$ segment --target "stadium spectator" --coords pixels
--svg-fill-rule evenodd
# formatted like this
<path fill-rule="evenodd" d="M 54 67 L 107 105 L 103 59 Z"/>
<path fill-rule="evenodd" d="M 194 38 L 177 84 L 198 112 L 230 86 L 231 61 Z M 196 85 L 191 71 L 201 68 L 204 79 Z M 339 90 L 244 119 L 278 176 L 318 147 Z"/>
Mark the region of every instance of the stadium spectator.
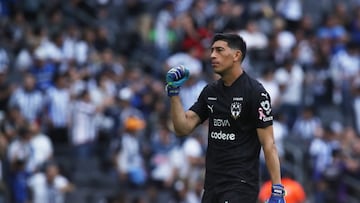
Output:
<path fill-rule="evenodd" d="M 34 51 L 34 62 L 28 71 L 35 77 L 36 87 L 40 91 L 44 92 L 53 85 L 53 78 L 57 71 L 57 68 L 50 55 L 52 52 L 53 54 L 53 48 L 51 43 L 50 42 L 47 48 L 46 45 L 37 47 Z M 47 43 L 42 43 L 45 44 Z"/>
<path fill-rule="evenodd" d="M 254 50 L 261 50 L 265 49 L 268 45 L 268 39 L 267 35 L 260 30 L 258 26 L 256 21 L 252 20 L 253 21 L 248 21 L 245 27 L 246 28 L 241 30 L 237 33 L 241 36 L 242 36 L 247 43 L 249 51 L 250 52 Z"/>
<path fill-rule="evenodd" d="M 16 89 L 14 93 L 15 94 L 12 94 L 9 102 L 9 106 L 10 108 L 17 107 L 19 108 L 20 112 L 28 122 L 30 122 L 41 121 L 41 117 L 44 112 L 44 104 L 45 100 L 43 95 L 40 91 L 36 89 L 36 80 L 34 76 L 30 74 L 25 74 L 23 77 L 23 84 Z"/>
<path fill-rule="evenodd" d="M 313 54 L 314 59 L 313 63 L 309 64 L 306 69 L 304 85 L 305 85 L 304 92 L 307 101 L 307 105 L 313 105 L 315 109 L 320 110 L 320 109 L 332 106 L 334 103 L 334 81 L 332 80 L 331 71 L 329 67 L 329 58 L 331 57 L 322 51 L 326 51 L 328 49 L 318 48 L 314 48 L 314 56 Z"/>
<path fill-rule="evenodd" d="M 14 82 L 9 81 L 8 77 L 9 75 L 8 70 L 6 66 L 0 66 L 0 89 L 2 90 L 0 94 L 0 115 L 1 119 L 0 120 L 4 119 L 6 113 L 8 109 L 8 103 L 12 94 L 16 87 L 15 88 L 15 84 L 12 83 Z"/>
<path fill-rule="evenodd" d="M 299 141 L 304 143 L 304 146 L 309 146 L 313 139 L 317 137 L 319 137 L 322 132 L 323 123 L 322 123 L 320 119 L 316 114 L 315 109 L 311 106 L 305 106 L 302 110 L 300 114 L 297 118 L 294 123 L 294 125 L 291 131 L 292 136 L 295 136 L 295 139 Z"/>
<path fill-rule="evenodd" d="M 340 50 L 336 53 L 330 58 L 330 67 L 331 75 L 335 85 L 334 88 L 335 93 L 337 94 L 339 98 L 336 102 L 340 107 L 344 115 L 349 120 L 345 121 L 347 122 L 351 121 L 351 115 L 352 109 L 351 109 L 353 98 L 351 94 L 352 88 L 352 84 L 358 75 L 360 68 L 360 60 L 359 56 L 360 50 L 358 44 L 352 41 L 348 41 L 344 49 Z"/>
<path fill-rule="evenodd" d="M 164 191 L 164 192 L 157 194 L 157 202 L 166 202 L 170 201 L 173 190 L 179 178 L 181 171 L 178 167 L 178 163 L 183 164 L 183 158 L 175 155 L 179 154 L 180 149 L 179 144 L 179 140 L 177 140 L 174 134 L 165 126 L 160 126 L 156 129 L 151 138 L 151 151 L 149 167 L 149 179 L 151 187 L 155 187 L 157 191 Z"/>
<path fill-rule="evenodd" d="M 124 131 L 121 136 L 121 140 L 119 148 L 117 152 L 115 152 L 115 163 L 114 163 L 117 171 L 120 182 L 124 182 L 127 187 L 144 187 L 148 180 L 148 175 L 146 169 L 145 161 L 143 155 L 143 150 L 141 141 L 140 137 L 145 125 L 144 121 L 138 117 L 128 116 L 124 121 Z"/>
<path fill-rule="evenodd" d="M 37 203 L 66 203 L 66 193 L 72 192 L 74 188 L 73 184 L 66 177 L 62 175 L 58 166 L 56 163 L 49 161 L 45 165 L 43 170 L 36 173 L 29 177 L 27 184 L 29 188 L 31 195 L 30 201 Z"/>
<path fill-rule="evenodd" d="M 66 73 L 56 73 L 53 78 L 54 86 L 50 87 L 45 93 L 45 104 L 46 108 L 44 117 L 47 133 L 53 143 L 59 144 L 63 143 L 68 144 L 69 138 L 68 132 L 69 130 L 69 124 L 70 113 L 68 105 L 71 101 L 71 95 L 70 90 L 68 84 L 68 79 Z"/>
<path fill-rule="evenodd" d="M 4 119 L 2 123 L 1 121 L 1 128 L 7 141 L 10 142 L 14 139 L 16 138 L 18 130 L 24 125 L 28 122 L 26 120 L 24 117 L 21 113 L 19 108 L 16 106 L 12 107 L 9 107 Z"/>
<path fill-rule="evenodd" d="M 273 45 L 272 58 L 276 65 L 282 65 L 289 56 L 290 58 L 289 54 L 296 43 L 296 38 L 294 33 L 288 30 L 286 30 L 286 23 L 283 18 L 279 18 L 278 17 L 273 19 L 272 24 L 272 28 L 271 26 L 272 33 L 270 36 L 270 40 Z"/>
<path fill-rule="evenodd" d="M 316 31 L 316 34 L 320 42 L 329 43 L 331 48 L 331 54 L 334 54 L 341 50 L 343 50 L 345 44 L 349 39 L 348 33 L 346 29 L 345 30 L 345 25 L 341 24 L 341 23 L 337 17 L 338 16 L 327 14 L 324 18 L 324 23 L 320 25 Z"/>
<path fill-rule="evenodd" d="M 312 177 L 315 194 L 315 202 L 329 202 L 333 201 L 337 202 L 337 192 L 339 192 L 339 188 L 340 186 L 338 176 L 339 178 L 340 172 L 341 162 L 339 162 L 339 157 L 341 152 L 340 148 L 340 144 L 336 137 L 336 131 L 331 124 L 325 124 L 323 133 L 318 137 L 314 138 L 310 144 L 309 151 L 310 157 L 312 161 Z M 333 185 L 333 181 L 336 181 Z"/>
<path fill-rule="evenodd" d="M 291 31 L 295 31 L 298 27 L 301 20 L 303 16 L 303 5 L 300 0 L 278 0 L 276 4 L 276 11 L 279 15 L 283 17 L 286 22 L 286 29 Z"/>
<path fill-rule="evenodd" d="M 202 131 L 206 131 L 206 129 L 199 127 L 196 132 L 191 134 L 190 136 L 185 138 L 182 143 L 182 147 L 181 147 L 184 158 L 185 159 L 180 171 L 180 178 L 187 181 L 183 184 L 187 184 L 188 189 L 192 190 L 197 189 L 198 183 L 201 179 L 203 177 L 205 160 L 204 156 L 205 152 L 205 149 L 207 145 L 206 141 L 206 135 Z"/>
<path fill-rule="evenodd" d="M 293 127 L 295 119 L 298 117 L 299 113 L 303 100 L 302 96 L 303 92 L 302 87 L 304 83 L 304 71 L 300 65 L 295 62 L 293 58 L 286 58 L 283 65 L 275 70 L 275 79 L 279 85 L 281 94 L 281 98 L 279 110 L 283 112 L 289 129 Z"/>
<path fill-rule="evenodd" d="M 89 90 L 85 89 L 79 94 L 77 99 L 72 102 L 71 106 L 70 131 L 70 143 L 74 148 L 74 152 L 76 157 L 81 159 L 88 158 L 92 157 L 95 153 L 95 145 L 98 139 L 98 127 L 95 122 L 95 116 L 97 112 L 101 112 L 104 108 L 112 103 L 112 100 L 105 100 L 101 106 L 96 106 L 91 100 Z"/>
<path fill-rule="evenodd" d="M 354 18 L 352 18 L 351 17 L 350 22 L 351 20 L 349 30 L 350 31 L 351 39 L 355 41 L 358 45 L 360 42 L 360 6 L 356 6 L 358 7 L 353 8 Z"/>
<path fill-rule="evenodd" d="M 101 108 L 104 102 L 108 101 L 112 101 L 114 104 L 116 93 L 116 86 L 114 81 L 110 78 L 106 72 L 110 70 L 105 70 L 97 74 L 96 75 L 94 81 L 91 81 L 91 88 L 89 88 L 89 93 L 92 101 L 97 107 Z M 107 114 L 106 113 L 110 110 L 113 105 L 105 106 L 102 111 L 97 112 L 95 120 L 96 124 L 98 127 L 98 133 L 106 135 L 104 136 L 110 137 L 109 133 L 115 128 L 114 123 L 114 118 Z"/>
<path fill-rule="evenodd" d="M 165 60 L 169 55 L 170 54 L 173 47 L 175 41 L 176 17 L 174 14 L 175 5 L 175 1 L 170 0 L 166 0 L 162 2 L 161 8 L 158 13 L 158 14 L 154 23 L 153 38 L 156 51 L 156 58 L 161 61 Z"/>
<path fill-rule="evenodd" d="M 6 162 L 10 164 L 8 164 L 9 175 L 6 180 L 9 186 L 10 191 L 10 201 L 16 203 L 27 203 L 30 199 L 30 195 L 28 191 L 28 188 L 26 183 L 29 177 L 32 173 L 30 159 L 31 161 L 32 152 L 30 143 L 31 135 L 28 124 L 24 124 L 26 125 L 20 127 L 17 132 L 17 138 L 12 141 L 9 145 L 7 149 L 7 157 Z"/>
<path fill-rule="evenodd" d="M 42 132 L 41 126 L 38 123 L 34 122 L 29 124 L 29 133 L 31 133 L 30 143 L 31 153 L 31 169 L 32 173 L 34 173 L 40 171 L 43 167 L 45 163 L 54 158 L 54 149 L 53 144 L 49 136 Z"/>

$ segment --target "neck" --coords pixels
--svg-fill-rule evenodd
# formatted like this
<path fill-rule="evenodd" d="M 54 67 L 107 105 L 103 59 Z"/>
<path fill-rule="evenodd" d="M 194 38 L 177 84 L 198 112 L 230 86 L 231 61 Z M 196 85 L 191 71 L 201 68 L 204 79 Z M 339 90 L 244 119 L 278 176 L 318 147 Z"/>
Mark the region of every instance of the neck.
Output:
<path fill-rule="evenodd" d="M 222 75 L 222 79 L 224 83 L 225 86 L 231 86 L 236 79 L 241 75 L 242 75 L 244 71 L 243 70 L 241 67 L 235 67 L 237 68 L 233 68 L 232 71 L 230 71 Z"/>

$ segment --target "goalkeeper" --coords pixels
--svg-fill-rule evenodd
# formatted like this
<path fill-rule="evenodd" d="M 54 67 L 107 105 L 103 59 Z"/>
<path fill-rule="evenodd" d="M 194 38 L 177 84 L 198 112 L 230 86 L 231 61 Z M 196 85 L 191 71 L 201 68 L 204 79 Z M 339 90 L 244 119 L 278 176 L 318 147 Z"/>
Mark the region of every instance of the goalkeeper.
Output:
<path fill-rule="evenodd" d="M 267 167 L 272 181 L 270 203 L 284 203 L 285 190 L 281 183 L 280 164 L 274 140 L 272 123 L 273 119 L 271 108 L 271 101 L 269 95 L 260 83 L 250 77 L 243 69 L 241 64 L 246 54 L 246 45 L 243 39 L 237 34 L 215 34 L 211 47 L 211 62 L 213 71 L 221 76 L 219 80 L 207 85 L 202 91 L 197 101 L 185 112 L 178 95 L 182 84 L 189 78 L 189 72 L 187 68 L 182 66 L 171 68 L 166 75 L 166 89 L 171 105 L 171 118 L 177 135 L 188 135 L 199 125 L 207 120 L 209 125 L 208 138 L 208 146 L 206 154 L 206 170 L 204 188 L 204 193 L 202 197 L 202 203 L 256 203 L 259 191 L 259 155 L 261 147 L 263 148 Z"/>

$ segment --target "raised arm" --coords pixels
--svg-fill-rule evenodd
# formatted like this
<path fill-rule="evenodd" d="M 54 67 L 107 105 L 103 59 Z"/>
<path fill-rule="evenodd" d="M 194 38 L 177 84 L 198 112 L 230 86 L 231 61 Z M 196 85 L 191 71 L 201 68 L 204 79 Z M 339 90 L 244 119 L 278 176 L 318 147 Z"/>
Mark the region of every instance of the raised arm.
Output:
<path fill-rule="evenodd" d="M 170 108 L 171 117 L 174 127 L 176 135 L 187 135 L 193 131 L 196 127 L 196 126 L 200 124 L 200 119 L 198 115 L 194 112 L 190 110 L 185 112 L 183 107 L 179 96 L 180 88 L 186 81 L 189 77 L 189 70 L 182 66 L 178 66 L 170 69 L 167 73 L 166 78 L 166 89 L 167 93 L 170 98 L 170 103 L 171 107 Z"/>
<path fill-rule="evenodd" d="M 174 127 L 175 131 L 177 135 L 187 135 L 193 131 L 200 123 L 200 117 L 194 112 L 190 110 L 189 110 L 185 112 L 184 110 L 180 99 L 179 96 L 172 96 L 170 100 L 171 104 L 171 117 Z"/>

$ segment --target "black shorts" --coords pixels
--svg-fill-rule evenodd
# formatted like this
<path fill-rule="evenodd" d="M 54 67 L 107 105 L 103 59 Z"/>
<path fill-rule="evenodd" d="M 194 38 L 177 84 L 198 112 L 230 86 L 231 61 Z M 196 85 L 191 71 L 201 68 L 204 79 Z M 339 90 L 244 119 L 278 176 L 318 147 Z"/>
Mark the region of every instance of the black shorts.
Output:
<path fill-rule="evenodd" d="M 258 198 L 258 192 L 256 191 L 252 191 L 246 190 L 242 191 L 238 190 L 232 190 L 219 193 L 218 193 L 214 191 L 205 190 L 203 194 L 202 200 L 201 203 L 256 203 Z"/>

